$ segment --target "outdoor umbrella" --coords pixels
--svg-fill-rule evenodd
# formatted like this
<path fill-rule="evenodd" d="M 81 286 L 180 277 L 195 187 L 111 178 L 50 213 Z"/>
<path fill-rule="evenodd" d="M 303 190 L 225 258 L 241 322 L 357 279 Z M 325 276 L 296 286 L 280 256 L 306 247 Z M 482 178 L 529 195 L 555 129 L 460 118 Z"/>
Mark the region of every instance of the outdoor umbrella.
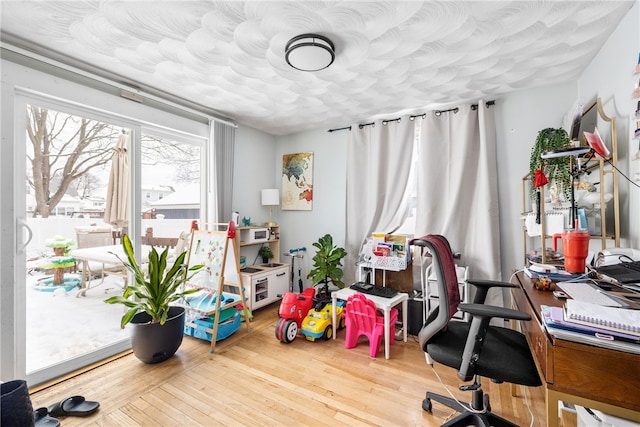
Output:
<path fill-rule="evenodd" d="M 121 134 L 115 147 L 106 198 L 106 205 L 104 217 L 104 222 L 111 224 L 119 229 L 127 226 L 129 219 L 129 168 L 127 152 L 130 138 L 128 134 Z"/>

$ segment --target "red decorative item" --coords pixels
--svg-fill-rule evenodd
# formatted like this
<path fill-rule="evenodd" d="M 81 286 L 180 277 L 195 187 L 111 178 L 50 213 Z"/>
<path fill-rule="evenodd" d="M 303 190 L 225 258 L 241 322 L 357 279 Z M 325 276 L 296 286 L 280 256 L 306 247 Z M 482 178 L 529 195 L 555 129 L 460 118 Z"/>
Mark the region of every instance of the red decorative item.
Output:
<path fill-rule="evenodd" d="M 535 187 L 540 187 L 545 185 L 549 182 L 547 178 L 542 171 L 542 170 L 539 169 L 535 171 L 535 178 L 534 183 Z"/>
<path fill-rule="evenodd" d="M 233 221 L 229 221 L 228 228 L 227 237 L 230 238 L 235 238 L 236 235 L 236 231 L 235 224 Z"/>
<path fill-rule="evenodd" d="M 198 221 L 197 220 L 193 220 L 191 224 L 191 231 L 199 230 L 198 223 Z"/>

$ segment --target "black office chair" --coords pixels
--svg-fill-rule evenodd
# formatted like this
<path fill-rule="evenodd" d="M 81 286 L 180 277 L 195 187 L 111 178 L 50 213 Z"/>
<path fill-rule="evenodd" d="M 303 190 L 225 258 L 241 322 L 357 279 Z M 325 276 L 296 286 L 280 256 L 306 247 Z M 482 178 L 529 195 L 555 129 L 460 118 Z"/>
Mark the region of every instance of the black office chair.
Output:
<path fill-rule="evenodd" d="M 493 317 L 517 320 L 530 320 L 530 316 L 525 313 L 501 307 L 483 305 L 488 291 L 491 287 L 512 287 L 513 285 L 501 282 L 484 280 L 468 280 L 477 290 L 472 304 L 461 304 L 455 266 L 450 245 L 442 235 L 429 235 L 412 240 L 411 244 L 427 250 L 432 254 L 439 295 L 439 304 L 429 315 L 418 336 L 421 347 L 432 360 L 458 370 L 458 377 L 465 382 L 473 380 L 473 384 L 460 386 L 460 390 L 472 390 L 472 398 L 468 407 L 452 398 L 428 392 L 422 404 L 423 410 L 432 412 L 432 399 L 462 413 L 442 426 L 517 426 L 491 412 L 489 396 L 483 393 L 479 377 L 486 377 L 495 382 L 506 382 L 528 386 L 541 386 L 541 381 L 524 334 L 514 330 L 489 324 Z M 457 309 L 472 316 L 469 322 L 450 320 Z"/>

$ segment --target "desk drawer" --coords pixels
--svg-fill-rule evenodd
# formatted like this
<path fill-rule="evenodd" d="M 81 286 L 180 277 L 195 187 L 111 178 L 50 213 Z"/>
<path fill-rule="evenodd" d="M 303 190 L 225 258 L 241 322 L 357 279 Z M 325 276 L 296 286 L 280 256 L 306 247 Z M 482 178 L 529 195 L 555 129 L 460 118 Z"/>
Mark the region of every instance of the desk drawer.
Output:
<path fill-rule="evenodd" d="M 537 313 L 533 312 L 531 305 L 520 287 L 512 289 L 512 294 L 517 309 L 531 315 L 531 321 L 521 321 L 522 327 L 533 353 L 542 377 L 548 383 L 553 383 L 554 379 L 553 360 L 553 353 L 549 347 L 549 340 L 543 326 L 539 322 Z"/>
<path fill-rule="evenodd" d="M 638 397 L 638 379 L 640 379 L 640 355 L 611 350 L 562 340 L 555 340 L 555 383 L 548 387 L 557 391 L 579 396 L 637 411 L 640 411 L 640 401 Z"/>

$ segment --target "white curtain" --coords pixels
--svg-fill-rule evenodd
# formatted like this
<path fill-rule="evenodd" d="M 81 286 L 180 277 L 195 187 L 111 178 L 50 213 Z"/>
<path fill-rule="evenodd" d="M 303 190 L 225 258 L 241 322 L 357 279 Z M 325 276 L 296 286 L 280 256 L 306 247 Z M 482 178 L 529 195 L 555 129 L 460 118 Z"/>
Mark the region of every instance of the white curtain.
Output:
<path fill-rule="evenodd" d="M 381 119 L 368 125 L 353 125 L 350 134 L 347 153 L 346 227 L 345 248 L 348 254 L 344 264 L 346 283 L 355 279 L 355 266 L 363 241 L 375 231 L 391 232 L 402 224 L 407 212 L 407 199 L 406 188 L 410 170 L 414 136 L 414 122 L 409 120 L 409 116 L 404 116 L 399 119 L 389 121 L 385 125 Z"/>
<path fill-rule="evenodd" d="M 453 249 L 462 253 L 461 263 L 470 267 L 470 278 L 501 280 L 499 218 L 497 182 L 496 143 L 494 109 L 480 101 L 476 110 L 470 105 L 459 106 L 458 112 L 450 111 L 438 115 L 434 112 L 427 113 L 421 124 L 419 143 L 419 165 L 418 169 L 416 237 L 432 233 L 443 235 L 449 239 Z M 491 296 L 488 302 L 502 304 L 502 296 Z"/>
<path fill-rule="evenodd" d="M 210 205 L 210 215 L 214 215 L 211 222 L 227 222 L 231 220 L 233 187 L 235 132 L 235 127 L 220 122 L 214 121 L 211 127 L 212 131 L 211 141 L 213 141 L 211 153 L 212 157 L 210 164 L 214 166 L 211 174 L 213 181 L 213 185 L 208 187 L 208 198 Z"/>

